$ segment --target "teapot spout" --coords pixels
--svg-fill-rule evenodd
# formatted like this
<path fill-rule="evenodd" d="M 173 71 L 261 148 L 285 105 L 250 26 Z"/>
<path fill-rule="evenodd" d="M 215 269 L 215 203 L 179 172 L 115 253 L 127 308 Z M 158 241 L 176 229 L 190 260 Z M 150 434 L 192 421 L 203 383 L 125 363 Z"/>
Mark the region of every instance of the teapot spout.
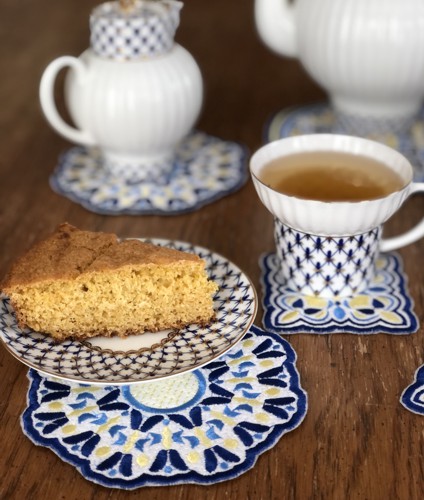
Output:
<path fill-rule="evenodd" d="M 255 0 L 254 13 L 257 30 L 262 41 L 272 50 L 280 55 L 290 57 L 296 57 L 298 52 L 296 34 L 295 6 L 287 0 Z"/>

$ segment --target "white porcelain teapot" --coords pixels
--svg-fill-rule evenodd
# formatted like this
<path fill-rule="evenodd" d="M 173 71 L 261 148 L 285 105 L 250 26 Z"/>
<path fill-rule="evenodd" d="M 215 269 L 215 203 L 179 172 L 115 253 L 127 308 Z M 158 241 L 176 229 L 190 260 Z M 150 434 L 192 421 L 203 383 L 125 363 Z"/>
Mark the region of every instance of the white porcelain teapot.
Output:
<path fill-rule="evenodd" d="M 420 108 L 424 94 L 424 2 L 420 0 L 293 0 L 255 0 L 255 18 L 259 35 L 271 49 L 284 56 L 298 57 L 309 74 L 327 91 L 336 110 L 346 114 L 387 119 L 405 119 L 414 115 Z"/>
<path fill-rule="evenodd" d="M 157 176 L 170 167 L 175 147 L 190 131 L 199 115 L 202 103 L 203 85 L 200 70 L 190 53 L 174 41 L 174 34 L 179 22 L 179 13 L 183 3 L 172 0 L 147 1 L 135 0 L 127 9 L 122 8 L 125 2 L 108 2 L 100 5 L 93 10 L 90 20 L 91 36 L 91 46 L 80 57 L 64 56 L 51 62 L 43 74 L 40 85 L 40 101 L 45 115 L 52 126 L 63 136 L 72 142 L 88 146 L 98 146 L 104 159 L 104 165 L 112 174 L 140 180 Z M 54 100 L 54 85 L 57 74 L 64 66 L 70 68 L 65 81 L 65 101 L 77 129 L 65 122 L 58 113 Z"/>

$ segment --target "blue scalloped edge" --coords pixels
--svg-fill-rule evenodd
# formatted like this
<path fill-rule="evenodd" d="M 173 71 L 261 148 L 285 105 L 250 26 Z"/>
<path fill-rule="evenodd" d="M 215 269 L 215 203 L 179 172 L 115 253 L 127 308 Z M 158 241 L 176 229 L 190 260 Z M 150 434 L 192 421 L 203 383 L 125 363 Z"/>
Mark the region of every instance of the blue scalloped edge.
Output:
<path fill-rule="evenodd" d="M 206 477 L 191 471 L 185 474 L 175 474 L 172 478 L 168 477 L 163 478 L 146 474 L 134 479 L 126 481 L 118 478 L 106 478 L 90 469 L 89 460 L 83 460 L 69 452 L 56 438 L 47 438 L 40 435 L 32 424 L 31 414 L 38 406 L 37 394 L 43 377 L 36 370 L 30 369 L 27 375 L 30 381 L 27 397 L 27 407 L 21 417 L 21 426 L 24 433 L 34 444 L 48 448 L 54 452 L 64 461 L 75 467 L 86 479 L 105 487 L 129 490 L 149 486 L 168 486 L 182 484 L 190 484 L 207 485 L 234 479 L 252 468 L 261 454 L 273 447 L 283 435 L 297 428 L 305 418 L 308 407 L 308 398 L 307 394 L 300 385 L 300 376 L 296 366 L 297 355 L 288 341 L 273 333 L 267 332 L 253 324 L 247 335 L 266 336 L 270 337 L 276 342 L 282 344 L 286 354 L 287 371 L 290 375 L 290 389 L 298 396 L 298 405 L 297 410 L 290 421 L 280 425 L 275 425 L 273 430 L 268 436 L 266 440 L 260 443 L 255 447 L 248 450 L 246 460 L 229 471 L 224 471 L 212 474 Z"/>
<path fill-rule="evenodd" d="M 269 115 L 262 130 L 262 142 L 265 144 L 289 136 L 286 129 L 290 132 L 291 128 L 291 124 L 289 125 L 282 121 L 279 125 L 279 136 L 275 137 L 271 136 L 271 128 L 279 117 L 280 115 L 284 115 L 287 119 L 291 119 L 291 114 L 298 114 L 299 111 L 304 111 L 308 113 L 312 111 L 320 113 L 323 112 L 328 105 L 324 102 L 314 102 L 300 106 L 291 106 L 274 112 Z"/>
<path fill-rule="evenodd" d="M 414 382 L 405 389 L 402 394 L 400 400 L 401 404 L 407 409 L 416 414 L 420 415 L 424 415 L 424 397 L 423 399 L 423 403 L 420 405 L 414 402 L 414 394 L 418 391 L 424 394 L 424 364 L 416 370 L 414 378 Z"/>
<path fill-rule="evenodd" d="M 152 209 L 140 210 L 131 209 L 115 210 L 110 210 L 104 209 L 76 195 L 72 192 L 62 188 L 58 181 L 58 177 L 63 170 L 65 165 L 65 160 L 69 149 L 60 155 L 56 166 L 49 178 L 49 184 L 52 190 L 57 194 L 65 197 L 89 211 L 101 215 L 110 215 L 114 216 L 127 215 L 135 216 L 140 215 L 153 215 L 170 216 L 186 214 L 196 211 L 205 206 L 219 200 L 224 197 L 234 193 L 239 190 L 246 184 L 250 177 L 247 165 L 247 160 L 249 153 L 248 148 L 243 144 L 231 141 L 240 147 L 242 154 L 239 164 L 237 165 L 238 173 L 238 181 L 230 188 L 214 194 L 206 199 L 200 201 L 194 205 L 186 208 L 173 210 Z"/>
<path fill-rule="evenodd" d="M 323 328 L 320 326 L 315 327 L 306 322 L 296 326 L 275 326 L 272 321 L 272 316 L 276 308 L 272 305 L 270 288 L 269 275 L 271 271 L 268 261 L 275 254 L 271 252 L 262 254 L 259 259 L 259 264 L 261 271 L 260 281 L 263 293 L 262 296 L 262 304 L 264 311 L 262 322 L 264 328 L 270 332 L 281 334 L 314 334 L 323 335 L 335 333 L 342 333 L 362 335 L 369 334 L 378 334 L 407 335 L 415 333 L 419 327 L 418 319 L 413 310 L 414 304 L 413 300 L 407 291 L 407 277 L 404 273 L 400 256 L 394 253 L 387 254 L 393 258 L 395 263 L 394 272 L 400 277 L 399 292 L 405 299 L 404 315 L 408 318 L 410 325 L 401 331 L 397 328 L 391 328 L 385 325 L 365 326 L 361 328 L 351 324 L 348 319 L 343 322 L 332 324 Z"/>

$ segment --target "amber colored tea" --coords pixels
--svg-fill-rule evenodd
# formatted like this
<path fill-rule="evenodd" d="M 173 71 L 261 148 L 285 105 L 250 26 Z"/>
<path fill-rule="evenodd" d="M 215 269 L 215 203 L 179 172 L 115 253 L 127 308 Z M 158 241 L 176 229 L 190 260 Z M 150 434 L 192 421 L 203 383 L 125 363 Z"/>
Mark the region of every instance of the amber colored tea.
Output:
<path fill-rule="evenodd" d="M 391 193 L 402 189 L 405 183 L 399 175 L 383 163 L 367 157 L 338 152 L 324 151 L 294 154 L 273 160 L 264 167 L 260 175 L 260 180 L 273 189 L 290 196 L 328 202 L 369 200 L 383 197 Z"/>

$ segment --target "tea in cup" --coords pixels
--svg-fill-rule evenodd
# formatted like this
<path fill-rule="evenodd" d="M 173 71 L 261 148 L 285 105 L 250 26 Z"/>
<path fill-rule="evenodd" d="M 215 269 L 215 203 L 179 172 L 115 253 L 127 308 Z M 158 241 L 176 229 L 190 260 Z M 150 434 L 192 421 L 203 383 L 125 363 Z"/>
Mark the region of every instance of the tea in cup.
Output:
<path fill-rule="evenodd" d="M 424 219 L 416 226 L 404 234 L 390 239 L 382 239 L 382 224 L 399 209 L 405 200 L 414 192 L 424 192 L 424 183 L 413 183 L 413 167 L 404 156 L 385 145 L 358 137 L 331 134 L 314 134 L 297 136 L 277 140 L 262 147 L 251 158 L 250 169 L 255 187 L 260 199 L 275 218 L 275 238 L 277 254 L 281 261 L 281 272 L 287 286 L 300 294 L 334 298 L 350 296 L 360 293 L 367 288 L 374 275 L 375 261 L 379 251 L 389 251 L 409 244 L 424 236 Z"/>

